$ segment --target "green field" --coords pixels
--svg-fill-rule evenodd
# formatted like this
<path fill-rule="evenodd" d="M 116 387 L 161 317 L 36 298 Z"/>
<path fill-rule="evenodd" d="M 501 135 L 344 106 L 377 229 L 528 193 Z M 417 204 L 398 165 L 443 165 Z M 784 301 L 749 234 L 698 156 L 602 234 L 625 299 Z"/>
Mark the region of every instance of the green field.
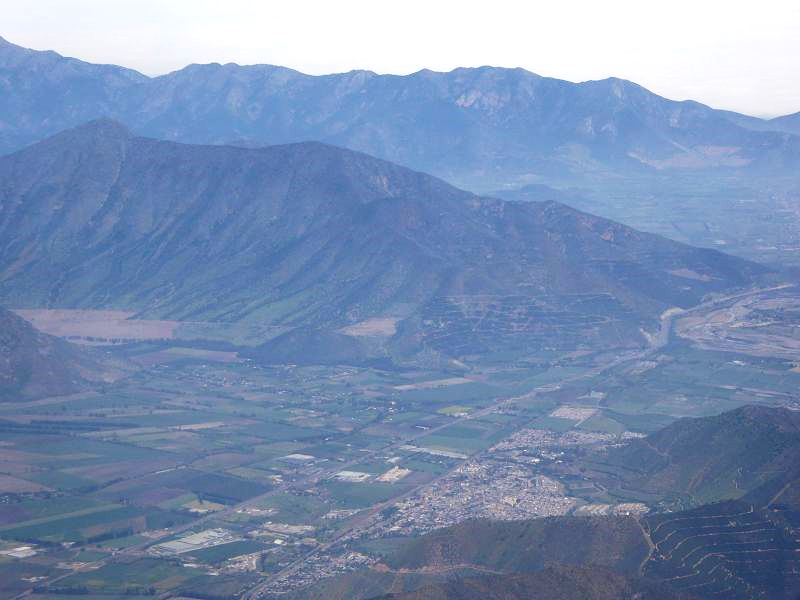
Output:
<path fill-rule="evenodd" d="M 198 570 L 185 568 L 164 560 L 152 559 L 143 559 L 127 563 L 114 563 L 93 571 L 75 574 L 59 582 L 56 587 L 56 591 L 72 591 L 80 594 L 80 590 L 110 592 L 122 592 L 128 594 L 151 593 L 172 588 L 191 577 L 199 574 Z"/>
<path fill-rule="evenodd" d="M 336 507 L 354 509 L 365 508 L 377 503 L 383 502 L 401 494 L 409 488 L 401 484 L 394 484 L 374 482 L 362 483 L 352 483 L 337 481 L 328 481 L 321 486 L 330 496 Z"/>
<path fill-rule="evenodd" d="M 250 540 L 244 540 L 220 545 L 196 551 L 190 553 L 190 556 L 202 562 L 212 564 L 218 564 L 237 556 L 259 552 L 267 547 L 265 544 Z"/>
<path fill-rule="evenodd" d="M 576 422 L 571 420 L 555 417 L 545 416 L 547 417 L 542 417 L 533 421 L 531 425 L 534 427 L 542 429 L 547 429 L 558 432 L 562 432 L 567 431 L 573 428 Z"/>
<path fill-rule="evenodd" d="M 37 540 L 45 542 L 75 542 L 100 541 L 113 537 L 123 537 L 143 528 L 159 529 L 179 524 L 185 521 L 187 517 L 156 509 L 144 509 L 137 507 L 122 507 L 110 506 L 99 509 L 49 517 L 32 521 L 27 524 L 5 527 L 0 532 L 6 538 L 21 540 Z"/>

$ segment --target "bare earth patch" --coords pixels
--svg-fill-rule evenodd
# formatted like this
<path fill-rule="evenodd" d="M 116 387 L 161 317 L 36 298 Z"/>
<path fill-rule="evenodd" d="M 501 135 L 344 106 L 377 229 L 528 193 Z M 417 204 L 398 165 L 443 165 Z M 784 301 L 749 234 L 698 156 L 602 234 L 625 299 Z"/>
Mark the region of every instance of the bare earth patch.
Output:
<path fill-rule="evenodd" d="M 686 268 L 681 268 L 668 271 L 671 275 L 688 279 L 707 282 L 713 279 L 707 275 L 702 274 Z"/>
<path fill-rule="evenodd" d="M 189 358 L 200 360 L 227 363 L 241 362 L 241 360 L 236 352 L 197 349 L 189 348 L 170 348 L 165 350 L 161 350 L 140 355 L 132 360 L 137 364 L 144 367 L 150 367 L 154 365 L 172 362 Z"/>
<path fill-rule="evenodd" d="M 800 338 L 797 334 L 798 325 L 796 316 L 800 311 L 800 299 L 793 288 L 789 290 L 781 288 L 741 298 L 720 307 L 714 306 L 700 312 L 692 313 L 676 321 L 675 330 L 678 336 L 691 341 L 697 347 L 710 350 L 733 352 L 755 356 L 778 357 L 800 362 Z M 766 295 L 776 293 L 776 298 Z"/>
<path fill-rule="evenodd" d="M 382 318 L 373 318 L 362 321 L 341 329 L 340 333 L 354 337 L 392 337 L 396 332 L 396 326 L 400 319 L 398 318 L 384 317 Z"/>
<path fill-rule="evenodd" d="M 729 146 L 696 146 L 692 148 L 686 148 L 670 157 L 666 158 L 652 158 L 640 155 L 634 152 L 627 154 L 632 158 L 658 169 L 683 168 L 696 169 L 712 167 L 742 167 L 748 165 L 753 160 L 739 155 L 741 148 Z"/>
<path fill-rule="evenodd" d="M 19 493 L 30 493 L 46 491 L 50 489 L 39 484 L 8 475 L 0 474 L 0 493 L 8 493 L 12 494 Z"/>
<path fill-rule="evenodd" d="M 598 412 L 596 408 L 565 406 L 567 405 L 559 407 L 550 413 L 550 416 L 579 422 L 584 421 L 593 416 Z"/>
<path fill-rule="evenodd" d="M 470 383 L 474 383 L 473 380 L 461 377 L 450 378 L 420 382 L 412 384 L 398 385 L 393 388 L 399 391 L 404 391 L 422 389 L 430 389 Z"/>
<path fill-rule="evenodd" d="M 216 421 L 212 422 L 208 422 L 174 426 L 176 427 L 172 428 L 176 430 L 187 431 L 193 431 L 209 429 L 225 426 L 227 422 L 221 421 Z"/>
<path fill-rule="evenodd" d="M 131 319 L 133 312 L 100 310 L 54 309 L 18 309 L 13 312 L 31 323 L 34 327 L 48 334 L 68 339 L 73 342 L 87 344 L 108 344 L 117 341 L 166 339 L 172 339 L 179 324 L 177 321 Z"/>

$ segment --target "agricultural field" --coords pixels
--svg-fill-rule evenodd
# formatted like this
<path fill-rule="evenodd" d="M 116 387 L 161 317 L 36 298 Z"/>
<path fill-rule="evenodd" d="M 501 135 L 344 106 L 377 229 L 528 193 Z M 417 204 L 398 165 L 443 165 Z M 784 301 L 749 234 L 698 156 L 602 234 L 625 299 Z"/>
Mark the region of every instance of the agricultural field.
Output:
<path fill-rule="evenodd" d="M 95 597 L 198 589 L 203 577 L 245 573 L 240 582 L 261 571 L 278 569 L 302 549 L 329 539 L 365 510 L 396 498 L 442 474 L 459 461 L 425 452 L 400 450 L 402 442 L 427 435 L 460 449 L 472 434 L 479 435 L 482 449 L 507 422 L 479 421 L 459 430 L 458 419 L 513 391 L 506 381 L 496 384 L 483 377 L 468 380 L 433 371 L 392 373 L 349 367 L 259 367 L 228 352 L 176 347 L 162 341 L 147 340 L 114 349 L 138 366 L 128 376 L 99 390 L 62 398 L 0 405 L 0 539 L 12 554 L 0 556 L 0 564 L 14 564 L 19 578 L 8 590 L 23 590 L 49 580 L 46 597 L 78 593 Z M 173 556 L 152 551 L 174 541 L 214 528 L 230 532 L 230 541 Z M 87 315 L 41 315 L 62 327 L 79 322 L 89 328 Z M 363 473 L 363 479 L 336 478 L 336 473 Z"/>
<path fill-rule="evenodd" d="M 573 468 L 586 448 L 648 433 L 682 416 L 710 414 L 755 401 L 770 404 L 787 403 L 800 380 L 796 362 L 701 347 L 677 335 L 656 352 L 603 369 L 620 355 L 615 352 L 561 352 L 556 347 L 521 357 L 515 349 L 496 353 L 483 367 L 385 370 L 348 366 L 262 366 L 226 349 L 182 346 L 173 339 L 114 344 L 112 352 L 136 365 L 126 376 L 90 392 L 0 405 L 0 570 L 3 598 L 33 589 L 36 600 L 59 600 L 60 595 L 77 593 L 98 600 L 133 594 L 237 594 L 261 578 L 286 572 L 301 557 L 319 555 L 321 573 L 344 568 L 340 555 L 326 557 L 328 545 L 359 558 L 413 532 L 402 518 L 417 511 L 424 527 L 458 521 L 475 511 L 504 518 L 563 513 L 587 505 L 613 505 L 617 500 Z M 462 313 L 511 310 L 518 318 L 533 318 L 532 309 L 504 303 L 482 307 L 461 307 Z M 369 323 L 346 334 L 375 337 L 386 324 Z M 208 531 L 223 532 L 217 541 L 202 542 Z M 586 298 L 587 307 L 602 299 Z"/>

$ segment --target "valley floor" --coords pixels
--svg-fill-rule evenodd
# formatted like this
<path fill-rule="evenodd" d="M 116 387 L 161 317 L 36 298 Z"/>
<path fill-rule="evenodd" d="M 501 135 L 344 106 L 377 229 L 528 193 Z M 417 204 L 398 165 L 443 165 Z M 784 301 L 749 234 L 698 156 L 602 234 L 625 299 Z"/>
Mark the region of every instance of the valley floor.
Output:
<path fill-rule="evenodd" d="M 586 451 L 642 436 L 680 417 L 710 415 L 745 404 L 791 405 L 800 376 L 793 355 L 764 357 L 761 319 L 767 319 L 773 335 L 792 336 L 794 289 L 784 287 L 715 299 L 691 311 L 665 313 L 660 332 L 643 351 L 555 354 L 551 352 L 459 371 L 388 371 L 351 367 L 263 367 L 225 351 L 185 347 L 175 340 L 142 340 L 113 346 L 141 368 L 96 392 L 0 405 L 0 595 L 46 600 L 73 593 L 103 598 L 134 593 L 219 597 L 243 594 L 247 598 L 303 593 L 328 577 L 361 568 L 386 569 L 383 558 L 410 536 L 477 517 L 520 519 L 549 515 L 642 514 L 661 499 L 632 491 L 623 498 L 577 468 Z M 756 332 L 726 347 L 727 332 Z"/>

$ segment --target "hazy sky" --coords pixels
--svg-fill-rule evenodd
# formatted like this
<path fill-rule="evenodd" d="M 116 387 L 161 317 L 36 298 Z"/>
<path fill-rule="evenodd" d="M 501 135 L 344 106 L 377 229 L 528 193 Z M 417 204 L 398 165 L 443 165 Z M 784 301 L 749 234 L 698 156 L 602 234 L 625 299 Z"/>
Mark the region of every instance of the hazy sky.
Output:
<path fill-rule="evenodd" d="M 458 66 L 519 66 L 543 75 L 578 81 L 615 76 L 632 80 L 672 99 L 692 98 L 717 107 L 766 116 L 800 111 L 800 1 L 780 0 L 630 0 L 469 1 L 411 0 L 396 2 L 341 0 L 314 1 L 286 0 L 281 2 L 233 0 L 0 0 L 0 35 L 17 44 L 38 49 L 51 49 L 89 61 L 121 64 L 151 75 L 175 70 L 190 63 L 223 62 L 279 64 L 315 74 L 363 68 L 379 72 L 405 74 L 424 68 L 447 71 Z"/>

